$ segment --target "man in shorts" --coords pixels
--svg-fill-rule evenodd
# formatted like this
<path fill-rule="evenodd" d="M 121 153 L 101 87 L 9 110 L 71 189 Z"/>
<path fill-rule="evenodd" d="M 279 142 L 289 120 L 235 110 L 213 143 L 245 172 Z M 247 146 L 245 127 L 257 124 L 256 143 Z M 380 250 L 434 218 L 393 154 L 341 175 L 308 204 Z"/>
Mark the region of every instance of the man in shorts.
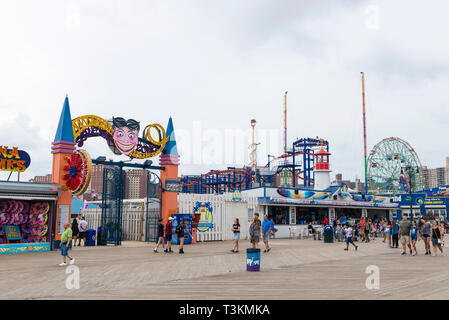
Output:
<path fill-rule="evenodd" d="M 61 254 L 63 257 L 63 262 L 58 266 L 67 266 L 66 259 L 67 256 L 70 260 L 70 264 L 73 265 L 75 261 L 76 260 L 68 255 L 68 254 L 70 243 L 72 239 L 72 231 L 69 223 L 64 223 L 64 231 L 61 236 Z"/>
<path fill-rule="evenodd" d="M 406 244 L 409 248 L 410 252 L 411 255 L 413 253 L 410 241 L 410 236 L 411 226 L 412 226 L 411 222 L 407 220 L 407 216 L 404 215 L 403 218 L 399 226 L 399 236 L 402 246 L 403 250 L 401 254 L 406 256 Z"/>
<path fill-rule="evenodd" d="M 271 249 L 269 245 L 269 240 L 270 232 L 272 229 L 272 225 L 271 221 L 268 220 L 268 216 L 266 215 L 264 215 L 264 220 L 262 223 L 263 243 L 264 241 L 265 247 L 264 253 L 266 253 L 270 251 Z"/>

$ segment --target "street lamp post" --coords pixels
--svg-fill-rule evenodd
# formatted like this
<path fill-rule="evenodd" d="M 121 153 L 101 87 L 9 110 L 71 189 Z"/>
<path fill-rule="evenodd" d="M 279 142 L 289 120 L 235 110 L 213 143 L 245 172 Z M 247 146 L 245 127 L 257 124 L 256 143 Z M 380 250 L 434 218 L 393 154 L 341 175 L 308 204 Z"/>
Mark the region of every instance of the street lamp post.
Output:
<path fill-rule="evenodd" d="M 405 170 L 408 175 L 409 181 L 409 187 L 410 205 L 410 219 L 413 220 L 413 210 L 412 193 L 412 189 L 413 185 L 412 184 L 412 180 L 415 174 L 419 173 L 419 168 L 416 169 L 416 172 L 411 166 L 407 166 L 406 168 L 405 166 Z M 404 172 L 401 168 L 401 173 L 405 173 Z"/>

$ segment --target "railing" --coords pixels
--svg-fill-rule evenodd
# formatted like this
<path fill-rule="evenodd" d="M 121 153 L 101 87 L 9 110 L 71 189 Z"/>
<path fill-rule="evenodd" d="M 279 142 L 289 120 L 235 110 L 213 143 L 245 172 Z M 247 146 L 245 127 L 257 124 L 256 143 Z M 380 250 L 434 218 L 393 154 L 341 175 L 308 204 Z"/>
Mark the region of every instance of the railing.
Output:
<path fill-rule="evenodd" d="M 210 241 L 233 240 L 232 226 L 235 218 L 239 219 L 241 231 L 241 239 L 245 239 L 249 237 L 248 231 L 249 227 L 248 209 L 260 213 L 262 218 L 263 209 L 258 206 L 257 197 L 242 197 L 242 201 L 233 201 L 231 193 L 217 195 L 213 194 L 184 194 L 182 193 L 178 195 L 178 213 L 193 213 L 193 208 L 197 202 L 210 202 L 212 207 L 213 223 L 214 227 L 204 232 L 197 232 L 197 241 Z M 144 206 L 130 208 L 130 207 L 124 204 L 122 214 L 122 240 L 144 241 L 148 220 L 146 219 Z M 97 230 L 101 223 L 101 208 L 96 209 L 84 209 L 83 212 L 88 223 L 88 228 Z M 158 215 L 158 208 L 149 207 L 150 215 Z"/>
<path fill-rule="evenodd" d="M 145 212 L 142 207 L 138 208 L 131 208 L 124 206 L 122 213 L 122 240 L 127 240 L 142 241 L 145 239 L 146 221 Z M 83 212 L 88 223 L 88 228 L 97 230 L 101 223 L 101 214 L 102 212 L 101 207 L 97 209 L 84 209 Z"/>

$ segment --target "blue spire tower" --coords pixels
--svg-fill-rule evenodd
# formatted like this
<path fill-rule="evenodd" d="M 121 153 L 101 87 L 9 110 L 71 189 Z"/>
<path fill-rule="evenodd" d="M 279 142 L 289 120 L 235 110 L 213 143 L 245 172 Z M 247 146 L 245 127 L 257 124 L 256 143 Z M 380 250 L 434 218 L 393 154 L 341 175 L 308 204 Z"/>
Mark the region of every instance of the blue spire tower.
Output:
<path fill-rule="evenodd" d="M 71 154 L 75 149 L 75 145 L 72 124 L 69 102 L 68 97 L 66 96 L 63 107 L 60 117 L 56 134 L 54 140 L 52 144 L 52 154 L 63 153 L 67 153 Z"/>
<path fill-rule="evenodd" d="M 75 145 L 68 97 L 66 97 L 64 103 L 54 141 L 52 143 L 51 152 L 53 156 L 52 169 L 52 175 L 51 182 L 58 184 L 61 188 L 61 193 L 57 201 L 55 217 L 53 221 L 59 221 L 50 227 L 55 235 L 54 239 L 56 247 L 60 244 L 61 235 L 64 230 L 62 226 L 65 222 L 70 223 L 70 218 L 72 195 L 66 184 L 64 177 L 66 173 L 64 169 L 67 164 L 67 160 L 76 148 Z M 62 210 L 67 215 L 59 218 L 60 210 Z"/>
<path fill-rule="evenodd" d="M 159 164 L 166 169 L 161 170 L 161 176 L 162 188 L 165 189 L 166 183 L 167 180 L 172 181 L 179 181 L 178 174 L 179 160 L 179 156 L 177 148 L 173 124 L 172 118 L 170 117 L 167 127 L 166 134 L 169 138 L 161 155 L 160 154 Z M 174 214 L 178 213 L 177 202 L 177 193 L 164 191 L 162 197 L 162 207 L 161 209 L 162 213 L 162 217 L 164 225 L 167 223 L 169 217 Z"/>

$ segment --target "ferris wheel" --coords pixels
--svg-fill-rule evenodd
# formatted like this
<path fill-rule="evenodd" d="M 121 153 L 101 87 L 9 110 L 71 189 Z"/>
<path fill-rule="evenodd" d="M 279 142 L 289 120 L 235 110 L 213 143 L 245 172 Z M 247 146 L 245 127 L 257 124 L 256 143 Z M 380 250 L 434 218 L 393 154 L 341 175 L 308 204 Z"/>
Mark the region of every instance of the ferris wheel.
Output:
<path fill-rule="evenodd" d="M 408 191 L 411 184 L 412 191 L 424 190 L 424 186 L 420 160 L 413 148 L 405 141 L 399 138 L 391 137 L 383 140 L 376 145 L 370 153 L 368 160 L 368 187 L 370 193 L 381 194 L 391 194 Z M 414 172 L 410 176 L 408 172 Z"/>

